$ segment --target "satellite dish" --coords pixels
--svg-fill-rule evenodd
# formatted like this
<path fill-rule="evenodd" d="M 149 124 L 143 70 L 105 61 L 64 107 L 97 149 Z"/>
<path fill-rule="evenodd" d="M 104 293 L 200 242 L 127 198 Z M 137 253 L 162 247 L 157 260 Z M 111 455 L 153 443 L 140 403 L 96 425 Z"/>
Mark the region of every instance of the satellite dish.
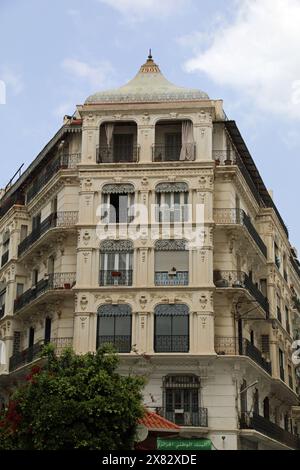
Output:
<path fill-rule="evenodd" d="M 148 429 L 145 425 L 141 424 L 138 424 L 136 428 L 135 438 L 135 442 L 143 442 L 148 437 L 148 433 L 149 433 Z"/>

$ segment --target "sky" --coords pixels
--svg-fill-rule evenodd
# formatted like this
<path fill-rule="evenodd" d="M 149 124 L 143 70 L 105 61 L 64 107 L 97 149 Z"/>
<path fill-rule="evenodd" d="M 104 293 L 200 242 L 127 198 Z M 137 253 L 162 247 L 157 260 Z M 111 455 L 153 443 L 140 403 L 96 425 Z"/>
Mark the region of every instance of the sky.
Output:
<path fill-rule="evenodd" d="M 297 200 L 300 196 L 299 170 L 300 166 L 300 0 L 25 0 L 0 0 L 0 187 L 4 187 L 22 163 L 28 165 L 61 126 L 64 114 L 73 114 L 76 104 L 82 104 L 87 96 L 101 90 L 123 85 L 134 76 L 152 48 L 153 57 L 166 77 L 175 84 L 204 90 L 213 99 L 223 99 L 227 117 L 236 121 L 268 189 L 272 189 L 275 202 L 290 231 L 291 243 L 300 249 L 300 225 Z"/>

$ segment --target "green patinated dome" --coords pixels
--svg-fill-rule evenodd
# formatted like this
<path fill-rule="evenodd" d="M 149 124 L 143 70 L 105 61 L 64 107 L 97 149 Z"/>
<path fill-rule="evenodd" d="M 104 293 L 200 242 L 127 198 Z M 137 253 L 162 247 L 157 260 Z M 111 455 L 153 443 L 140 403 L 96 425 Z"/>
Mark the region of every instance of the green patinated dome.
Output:
<path fill-rule="evenodd" d="M 153 60 L 150 53 L 145 65 L 142 65 L 138 73 L 129 83 L 119 88 L 96 93 L 88 97 L 85 104 L 112 103 L 155 102 L 178 101 L 183 101 L 204 100 L 209 99 L 207 94 L 197 89 L 191 89 L 177 86 L 169 82 L 162 74 L 158 66 Z"/>

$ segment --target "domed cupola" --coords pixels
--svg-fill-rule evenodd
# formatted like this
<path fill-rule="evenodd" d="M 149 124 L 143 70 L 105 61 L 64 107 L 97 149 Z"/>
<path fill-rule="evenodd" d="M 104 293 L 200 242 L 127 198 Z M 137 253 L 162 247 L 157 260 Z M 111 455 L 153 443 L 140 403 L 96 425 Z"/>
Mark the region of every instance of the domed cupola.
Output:
<path fill-rule="evenodd" d="M 166 79 L 161 72 L 159 66 L 152 60 L 151 49 L 146 63 L 142 65 L 136 76 L 127 84 L 119 88 L 96 93 L 88 97 L 85 104 L 118 103 L 173 102 L 206 100 L 209 99 L 207 94 L 199 90 L 180 87 L 173 84 Z"/>

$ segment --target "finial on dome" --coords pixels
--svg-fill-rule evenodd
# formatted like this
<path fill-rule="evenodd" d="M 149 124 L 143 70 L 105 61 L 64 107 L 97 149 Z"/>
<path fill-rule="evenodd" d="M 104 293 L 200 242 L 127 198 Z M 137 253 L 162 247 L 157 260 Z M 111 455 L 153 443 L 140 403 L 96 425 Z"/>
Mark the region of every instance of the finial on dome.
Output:
<path fill-rule="evenodd" d="M 142 65 L 140 69 L 140 73 L 160 73 L 160 70 L 157 64 L 153 61 L 152 52 L 151 48 L 150 47 L 148 57 L 146 63 Z"/>

